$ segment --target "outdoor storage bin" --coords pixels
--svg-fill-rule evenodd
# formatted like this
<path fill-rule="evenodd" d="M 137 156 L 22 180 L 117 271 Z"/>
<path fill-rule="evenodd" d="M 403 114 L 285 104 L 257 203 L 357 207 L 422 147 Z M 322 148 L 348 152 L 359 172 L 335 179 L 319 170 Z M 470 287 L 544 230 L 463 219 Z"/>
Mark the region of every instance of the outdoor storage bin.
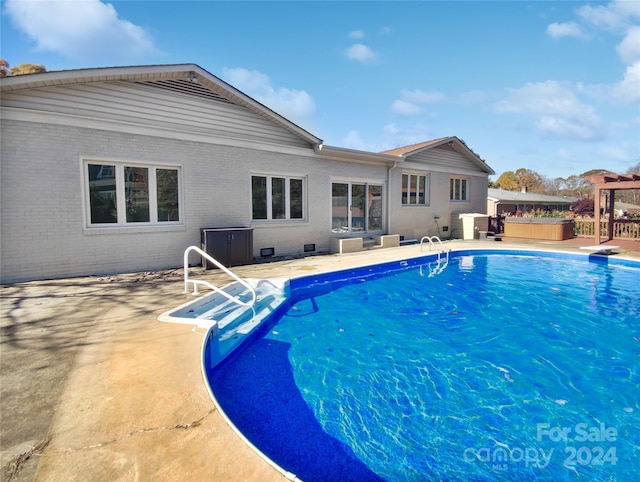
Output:
<path fill-rule="evenodd" d="M 251 264 L 253 261 L 253 249 L 252 228 L 203 228 L 201 231 L 201 245 L 203 250 L 226 267 L 228 267 Z M 203 264 L 208 269 L 216 268 L 213 264 L 203 259 Z"/>
<path fill-rule="evenodd" d="M 489 217 L 487 214 L 475 213 L 461 213 L 458 218 L 462 220 L 463 239 L 468 240 L 479 239 L 479 233 L 482 231 L 488 231 L 489 223 Z"/>

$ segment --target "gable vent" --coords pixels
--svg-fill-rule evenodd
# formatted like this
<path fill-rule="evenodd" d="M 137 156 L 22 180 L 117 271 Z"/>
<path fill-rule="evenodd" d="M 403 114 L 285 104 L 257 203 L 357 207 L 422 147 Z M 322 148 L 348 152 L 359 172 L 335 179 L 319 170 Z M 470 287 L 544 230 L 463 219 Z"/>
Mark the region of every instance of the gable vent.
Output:
<path fill-rule="evenodd" d="M 184 94 L 193 95 L 231 104 L 232 102 L 207 88 L 197 83 L 179 79 L 174 79 L 172 80 L 163 80 L 153 81 L 135 82 L 142 85 L 150 86 Z"/>

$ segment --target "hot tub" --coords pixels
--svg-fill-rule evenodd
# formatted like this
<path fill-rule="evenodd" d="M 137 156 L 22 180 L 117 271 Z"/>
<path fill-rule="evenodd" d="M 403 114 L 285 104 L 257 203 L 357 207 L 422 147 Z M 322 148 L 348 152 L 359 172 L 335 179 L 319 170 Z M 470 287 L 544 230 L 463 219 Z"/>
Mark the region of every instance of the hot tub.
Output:
<path fill-rule="evenodd" d="M 504 236 L 509 237 L 537 239 L 552 240 L 565 240 L 574 238 L 574 220 L 570 218 L 554 218 L 512 217 L 507 217 L 504 221 Z"/>

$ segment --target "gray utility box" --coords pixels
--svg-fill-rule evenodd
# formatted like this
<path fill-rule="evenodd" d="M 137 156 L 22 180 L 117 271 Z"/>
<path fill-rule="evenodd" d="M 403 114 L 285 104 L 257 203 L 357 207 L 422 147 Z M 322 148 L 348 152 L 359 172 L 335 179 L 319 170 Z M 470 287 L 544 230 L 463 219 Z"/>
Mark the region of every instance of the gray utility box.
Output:
<path fill-rule="evenodd" d="M 226 267 L 253 264 L 253 249 L 252 228 L 203 228 L 201 231 L 201 246 L 204 251 Z M 208 269 L 216 268 L 216 266 L 203 258 L 203 265 Z"/>

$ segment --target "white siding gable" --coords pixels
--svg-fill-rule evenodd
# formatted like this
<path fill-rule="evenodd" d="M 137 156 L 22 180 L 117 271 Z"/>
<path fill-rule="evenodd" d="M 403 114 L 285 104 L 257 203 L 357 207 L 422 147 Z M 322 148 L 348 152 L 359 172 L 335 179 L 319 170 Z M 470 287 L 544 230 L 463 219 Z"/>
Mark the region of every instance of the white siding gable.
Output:
<path fill-rule="evenodd" d="M 233 103 L 206 87 L 183 80 L 174 79 L 166 81 L 112 81 L 36 87 L 3 92 L 2 103 L 4 107 L 47 112 L 147 126 L 221 138 L 232 138 L 260 143 L 309 148 L 311 144 L 306 140 L 265 117 L 243 106 Z"/>
<path fill-rule="evenodd" d="M 486 171 L 484 171 L 475 163 L 451 147 L 445 145 L 428 149 L 406 157 L 406 162 L 409 163 L 423 164 L 425 168 L 441 172 L 447 172 L 459 174 L 478 174 L 486 176 Z"/>

